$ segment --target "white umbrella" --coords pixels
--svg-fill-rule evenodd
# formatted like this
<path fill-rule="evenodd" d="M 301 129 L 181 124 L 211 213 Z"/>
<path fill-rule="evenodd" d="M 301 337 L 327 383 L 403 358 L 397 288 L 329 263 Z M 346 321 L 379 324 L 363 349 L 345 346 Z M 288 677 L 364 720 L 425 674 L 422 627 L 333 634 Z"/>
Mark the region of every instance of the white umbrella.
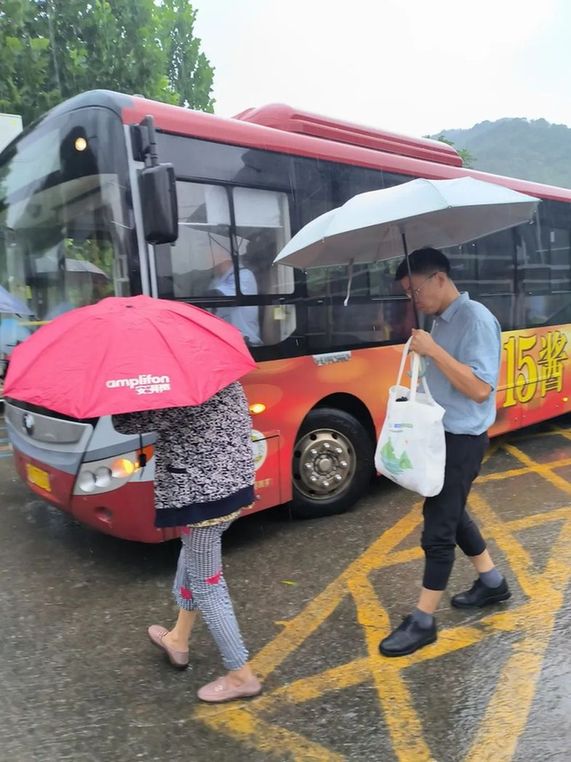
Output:
<path fill-rule="evenodd" d="M 529 221 L 535 210 L 539 199 L 512 190 L 503 186 L 466 177 L 448 180 L 417 179 L 394 187 L 356 195 L 343 205 L 318 217 L 303 227 L 278 254 L 275 263 L 302 268 L 373 262 L 407 254 L 411 250 L 426 246 L 442 248 L 461 244 Z"/>

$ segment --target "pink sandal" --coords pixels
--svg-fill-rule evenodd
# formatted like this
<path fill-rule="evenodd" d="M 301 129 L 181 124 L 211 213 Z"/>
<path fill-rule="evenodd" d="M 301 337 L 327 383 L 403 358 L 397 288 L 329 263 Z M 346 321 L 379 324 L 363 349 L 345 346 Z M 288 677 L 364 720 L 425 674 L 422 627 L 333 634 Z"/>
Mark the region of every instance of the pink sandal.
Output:
<path fill-rule="evenodd" d="M 189 651 L 177 651 L 169 647 L 163 640 L 164 636 L 168 633 L 167 629 L 159 625 L 153 625 L 148 628 L 148 635 L 152 643 L 164 652 L 172 666 L 180 670 L 186 669 L 189 664 Z"/>
<path fill-rule="evenodd" d="M 243 683 L 238 687 L 231 685 L 227 677 L 221 677 L 216 680 L 200 688 L 197 694 L 199 699 L 208 703 L 221 703 L 238 699 L 252 698 L 259 695 L 263 689 L 261 684 L 257 678 L 253 677 Z"/>

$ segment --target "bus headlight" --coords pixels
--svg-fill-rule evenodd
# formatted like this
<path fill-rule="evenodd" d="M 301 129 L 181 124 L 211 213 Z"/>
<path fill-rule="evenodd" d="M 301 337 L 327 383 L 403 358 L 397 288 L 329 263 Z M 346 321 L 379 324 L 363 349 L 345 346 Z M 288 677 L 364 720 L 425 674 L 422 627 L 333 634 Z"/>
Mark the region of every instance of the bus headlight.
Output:
<path fill-rule="evenodd" d="M 266 410 L 266 405 L 263 403 L 253 403 L 249 405 L 249 410 L 251 415 L 258 415 L 262 413 Z"/>
<path fill-rule="evenodd" d="M 119 457 L 115 457 L 83 463 L 75 481 L 74 494 L 79 495 L 104 493 L 117 489 L 125 484 L 142 468 L 147 464 L 154 454 L 154 446 L 147 446 L 138 450 L 125 453 Z"/>
<path fill-rule="evenodd" d="M 104 488 L 108 486 L 111 482 L 112 477 L 112 473 L 110 469 L 104 466 L 98 468 L 95 473 L 95 483 L 96 487 L 100 488 Z"/>
<path fill-rule="evenodd" d="M 96 480 L 95 476 L 91 471 L 85 470 L 80 473 L 77 480 L 77 486 L 81 491 L 86 493 L 90 493 L 94 491 L 96 486 Z"/>
<path fill-rule="evenodd" d="M 137 465 L 134 461 L 126 457 L 115 459 L 112 464 L 111 471 L 113 478 L 119 479 L 128 478 L 135 472 Z"/>

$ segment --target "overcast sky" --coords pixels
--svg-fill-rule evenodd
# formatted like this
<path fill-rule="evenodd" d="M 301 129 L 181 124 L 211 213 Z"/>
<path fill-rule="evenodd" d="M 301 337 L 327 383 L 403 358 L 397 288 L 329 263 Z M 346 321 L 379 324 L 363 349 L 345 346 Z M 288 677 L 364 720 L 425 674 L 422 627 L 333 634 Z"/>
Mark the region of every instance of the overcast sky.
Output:
<path fill-rule="evenodd" d="M 343 0 L 194 0 L 193 5 L 198 10 L 196 33 L 202 40 L 202 47 L 215 69 L 215 113 L 229 117 L 248 107 L 281 101 L 299 108 L 412 135 L 433 134 L 444 128 L 467 128 L 480 121 L 509 117 L 541 118 L 571 126 L 571 1 L 555 0 Z"/>

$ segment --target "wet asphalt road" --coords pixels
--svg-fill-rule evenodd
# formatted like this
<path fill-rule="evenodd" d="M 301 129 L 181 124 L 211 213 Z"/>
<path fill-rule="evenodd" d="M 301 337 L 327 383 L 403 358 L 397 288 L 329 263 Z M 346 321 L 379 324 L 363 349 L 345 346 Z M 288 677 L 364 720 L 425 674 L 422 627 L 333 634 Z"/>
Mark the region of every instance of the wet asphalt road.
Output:
<path fill-rule="evenodd" d="M 10 460 L 0 449 L 0 619 L 3 628 L 0 643 L 0 760 L 23 762 L 166 760 L 350 760 L 523 761 L 571 759 L 571 659 L 569 645 L 571 618 L 571 422 L 570 416 L 494 442 L 471 502 L 497 564 L 506 571 L 514 596 L 506 606 L 467 613 L 450 609 L 447 597 L 438 616 L 440 635 L 437 643 L 405 659 L 387 660 L 378 655 L 377 643 L 415 603 L 423 563 L 418 550 L 420 508 L 413 495 L 379 480 L 350 514 L 319 521 L 291 522 L 285 508 L 242 519 L 229 530 L 225 546 L 226 574 L 247 644 L 266 686 L 263 696 L 253 702 L 206 708 L 195 701 L 195 690 L 221 672 L 217 653 L 204 627 L 198 624 L 192 644 L 192 670 L 176 673 L 147 642 L 145 632 L 149 623 L 171 623 L 175 611 L 169 593 L 179 543 L 151 547 L 97 535 L 33 497 L 17 479 Z M 456 591 L 472 584 L 469 563 L 459 557 L 449 590 Z"/>

